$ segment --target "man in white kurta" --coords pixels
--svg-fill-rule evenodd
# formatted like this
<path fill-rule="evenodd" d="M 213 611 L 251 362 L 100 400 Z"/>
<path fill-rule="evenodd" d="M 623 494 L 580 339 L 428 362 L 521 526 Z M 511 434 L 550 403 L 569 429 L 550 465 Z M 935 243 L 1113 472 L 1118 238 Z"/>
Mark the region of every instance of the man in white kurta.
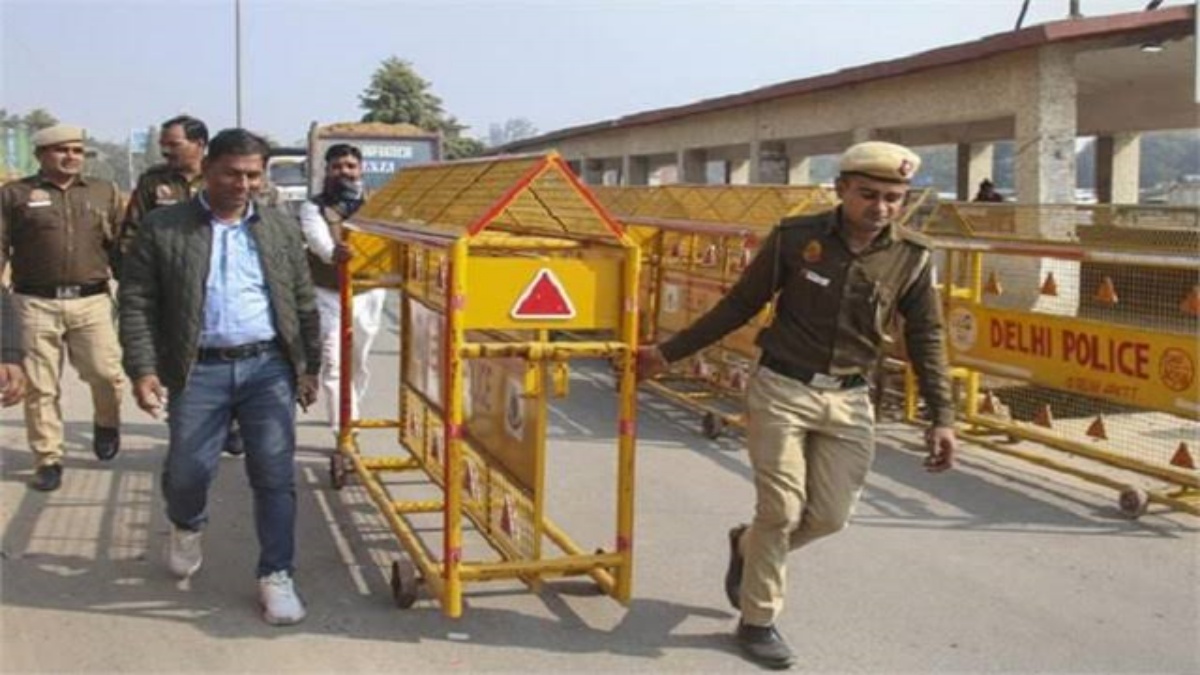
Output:
<path fill-rule="evenodd" d="M 341 354 L 340 323 L 341 306 L 336 267 L 338 261 L 349 258 L 350 250 L 343 242 L 341 231 L 343 222 L 362 206 L 365 196 L 362 178 L 362 156 L 359 149 L 349 144 L 334 144 L 325 153 L 325 178 L 323 192 L 302 205 L 299 213 L 303 234 L 309 250 L 309 260 L 316 292 L 322 332 L 322 367 L 320 379 L 331 428 L 336 435 L 339 428 Z M 385 289 L 371 289 L 356 292 L 353 297 L 353 343 L 351 369 L 351 419 L 360 419 L 359 405 L 369 381 L 368 357 L 371 346 L 380 328 L 386 296 Z"/>

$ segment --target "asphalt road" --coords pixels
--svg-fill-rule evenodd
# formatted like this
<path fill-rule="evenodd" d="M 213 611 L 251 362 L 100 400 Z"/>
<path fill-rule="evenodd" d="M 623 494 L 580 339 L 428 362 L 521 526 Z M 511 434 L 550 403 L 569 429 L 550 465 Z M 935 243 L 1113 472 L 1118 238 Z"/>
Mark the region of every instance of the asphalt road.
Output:
<path fill-rule="evenodd" d="M 19 410 L 0 411 L 0 525 L 0 669 L 4 672 L 750 672 L 758 669 L 738 656 L 729 635 L 737 620 L 722 596 L 726 529 L 750 516 L 752 490 L 746 457 L 736 437 L 713 442 L 696 435 L 696 417 L 651 397 L 642 397 L 638 465 L 635 597 L 626 608 L 577 581 L 549 582 L 536 594 L 517 584 L 469 585 L 464 618 L 447 620 L 430 598 L 402 611 L 392 604 L 387 568 L 401 550 L 360 487 L 329 490 L 326 457 L 332 438 L 316 408 L 300 423 L 298 585 L 309 606 L 309 619 L 294 628 L 270 628 L 258 618 L 253 571 L 256 549 L 249 491 L 238 459 L 224 458 L 213 493 L 204 569 L 189 583 L 175 582 L 161 562 L 168 529 L 156 483 L 167 430 L 127 402 L 122 455 L 105 465 L 90 456 L 90 397 L 69 369 L 63 396 L 69 445 L 63 490 L 47 495 L 25 489 L 31 466 Z M 792 557 L 789 606 L 779 626 L 800 654 L 799 671 L 831 673 L 1200 673 L 1200 520 L 1155 509 L 1136 522 L 1118 514 L 1114 492 L 981 450 L 967 448 L 958 471 L 935 478 L 921 471 L 915 429 L 884 424 L 875 470 L 851 528 Z M 615 450 L 612 391 L 601 369 L 575 368 L 570 399 L 556 401 L 550 414 L 549 514 L 586 548 L 609 545 L 614 519 Z M 366 413 L 386 417 L 395 406 L 396 339 L 389 333 L 374 354 L 375 384 Z M 364 446 L 374 453 L 401 454 L 389 432 L 363 432 Z M 437 520 L 428 520 L 425 535 L 437 539 Z"/>

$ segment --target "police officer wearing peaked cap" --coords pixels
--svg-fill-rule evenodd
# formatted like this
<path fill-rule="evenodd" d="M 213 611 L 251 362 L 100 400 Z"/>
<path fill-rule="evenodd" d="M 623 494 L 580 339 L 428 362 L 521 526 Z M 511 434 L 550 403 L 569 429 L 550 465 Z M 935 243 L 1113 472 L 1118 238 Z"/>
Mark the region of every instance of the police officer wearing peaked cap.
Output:
<path fill-rule="evenodd" d="M 895 223 L 903 210 L 908 184 L 919 169 L 921 159 L 908 148 L 885 142 L 865 142 L 845 150 L 835 186 L 842 203 L 835 209 L 821 214 L 788 218 L 775 227 L 737 283 L 708 313 L 664 343 L 638 349 L 638 376 L 648 377 L 716 342 L 754 317 L 769 302 L 775 301 L 774 319 L 756 338 L 762 355 L 747 388 L 748 452 L 754 475 L 756 502 L 752 524 L 735 527 L 729 533 L 730 559 L 725 578 L 726 598 L 742 613 L 735 637 L 745 656 L 767 667 L 786 668 L 795 663 L 795 655 L 774 625 L 784 605 L 787 553 L 845 528 L 866 480 L 874 453 L 874 414 L 868 384 L 890 338 L 886 332 L 894 312 L 903 315 L 905 343 L 923 395 L 933 414 L 926 468 L 936 473 L 951 468 L 957 443 L 939 300 L 935 287 L 929 242 Z"/>
<path fill-rule="evenodd" d="M 116 245 L 116 228 L 121 216 L 121 198 L 115 183 L 84 174 L 84 130 L 77 126 L 57 125 L 38 131 L 32 138 L 40 170 L 35 174 L 0 187 L 0 273 L 12 262 L 13 304 L 20 329 L 24 371 L 29 385 L 24 407 L 27 438 L 36 458 L 36 472 L 30 486 L 47 492 L 60 487 L 64 452 L 60 394 L 61 365 L 65 355 L 91 389 L 95 409 L 93 451 L 100 460 L 111 460 L 119 450 L 120 403 L 125 382 L 121 367 L 121 354 L 113 319 L 113 302 L 110 293 L 111 257 Z"/>

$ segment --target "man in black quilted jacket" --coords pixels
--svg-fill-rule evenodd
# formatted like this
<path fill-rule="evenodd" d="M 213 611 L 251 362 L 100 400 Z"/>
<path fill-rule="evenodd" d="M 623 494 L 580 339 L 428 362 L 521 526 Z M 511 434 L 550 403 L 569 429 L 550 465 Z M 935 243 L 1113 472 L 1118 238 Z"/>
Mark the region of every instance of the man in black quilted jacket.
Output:
<path fill-rule="evenodd" d="M 204 189 L 191 200 L 150 212 L 127 254 L 120 292 L 120 332 L 125 368 L 133 383 L 138 406 L 157 418 L 166 405 L 170 440 L 163 473 L 163 489 L 173 529 L 167 549 L 168 567 L 181 578 L 195 574 L 202 562 L 201 533 L 208 520 L 207 493 L 216 471 L 231 419 L 236 419 L 244 437 L 247 473 L 254 493 L 255 524 L 260 546 L 257 574 L 265 621 L 277 625 L 298 623 L 306 613 L 292 583 L 296 505 L 294 485 L 295 402 L 306 407 L 315 400 L 320 366 L 319 317 L 299 227 L 289 216 L 253 201 L 263 182 L 268 145 L 262 138 L 242 129 L 226 129 L 213 138 L 203 165 Z"/>

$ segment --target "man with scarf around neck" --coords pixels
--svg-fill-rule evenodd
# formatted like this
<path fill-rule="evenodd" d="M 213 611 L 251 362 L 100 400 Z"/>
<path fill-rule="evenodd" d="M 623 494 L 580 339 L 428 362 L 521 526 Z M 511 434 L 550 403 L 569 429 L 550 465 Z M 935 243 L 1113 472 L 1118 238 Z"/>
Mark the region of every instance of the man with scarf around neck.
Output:
<path fill-rule="evenodd" d="M 340 143 L 329 147 L 325 154 L 325 180 L 322 192 L 302 205 L 299 213 L 303 235 L 309 250 L 309 263 L 315 287 L 321 325 L 322 367 L 320 379 L 326 403 L 329 423 L 335 435 L 338 429 L 340 359 L 340 296 L 336 264 L 349 258 L 351 253 L 342 236 L 342 224 L 360 208 L 365 200 L 361 151 L 356 146 Z M 353 299 L 352 406 L 352 418 L 359 418 L 359 404 L 366 390 L 369 378 L 367 363 L 371 346 L 380 329 L 386 294 L 385 289 L 371 289 L 356 292 Z"/>

